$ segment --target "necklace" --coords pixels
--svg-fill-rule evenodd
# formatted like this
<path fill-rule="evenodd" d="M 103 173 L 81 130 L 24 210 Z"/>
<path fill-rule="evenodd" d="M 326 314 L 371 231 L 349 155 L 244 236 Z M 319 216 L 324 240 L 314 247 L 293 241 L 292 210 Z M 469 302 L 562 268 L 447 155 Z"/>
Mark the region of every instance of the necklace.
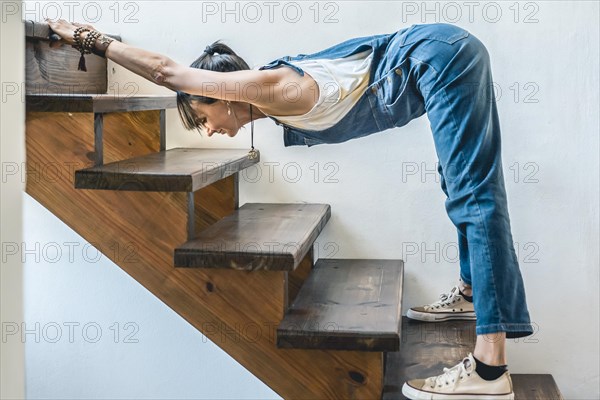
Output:
<path fill-rule="evenodd" d="M 248 154 L 248 158 L 251 159 L 256 159 L 258 155 L 257 151 L 255 149 L 253 144 L 254 126 L 254 122 L 252 116 L 252 105 L 250 104 L 250 108 L 251 128 L 251 148 Z"/>
<path fill-rule="evenodd" d="M 252 115 L 252 105 L 250 103 L 250 107 L 251 129 L 251 148 L 248 153 L 248 159 L 255 159 L 258 157 L 258 153 L 255 149 L 253 144 L 254 128 L 254 121 Z M 233 110 L 234 116 L 236 123 L 237 129 L 239 129 L 239 121 L 235 112 L 235 110 Z"/>

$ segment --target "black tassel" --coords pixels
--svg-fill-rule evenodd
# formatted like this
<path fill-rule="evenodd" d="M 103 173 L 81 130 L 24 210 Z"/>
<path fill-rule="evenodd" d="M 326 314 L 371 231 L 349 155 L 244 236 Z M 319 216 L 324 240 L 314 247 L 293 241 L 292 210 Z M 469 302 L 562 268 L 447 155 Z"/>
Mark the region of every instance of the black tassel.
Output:
<path fill-rule="evenodd" d="M 78 67 L 78 71 L 82 71 L 87 72 L 85 60 L 83 53 L 80 58 Z"/>

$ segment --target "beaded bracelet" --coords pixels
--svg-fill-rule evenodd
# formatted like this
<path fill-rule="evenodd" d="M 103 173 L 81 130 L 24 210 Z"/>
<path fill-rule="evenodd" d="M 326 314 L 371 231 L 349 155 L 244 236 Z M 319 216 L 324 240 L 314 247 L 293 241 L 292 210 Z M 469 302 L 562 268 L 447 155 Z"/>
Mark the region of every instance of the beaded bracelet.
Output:
<path fill-rule="evenodd" d="M 79 50 L 79 48 L 81 45 L 80 38 L 80 34 L 83 32 L 88 31 L 89 33 L 90 29 L 83 27 L 80 27 L 76 28 L 73 34 L 73 36 L 74 44 L 71 46 Z"/>
<path fill-rule="evenodd" d="M 85 49 L 82 42 L 80 37 L 81 33 L 86 32 L 90 32 L 91 30 L 87 28 L 82 27 L 78 27 L 73 34 L 73 39 L 74 43 L 73 43 L 72 47 L 79 51 L 80 51 L 81 55 L 78 66 L 78 70 L 87 71 L 84 55 L 85 53 Z M 87 43 L 87 37 L 86 40 Z M 89 38 L 89 33 L 88 36 Z"/>
<path fill-rule="evenodd" d="M 78 66 L 78 70 L 87 71 L 84 55 L 93 53 L 97 55 L 105 57 L 105 50 L 113 39 L 106 37 L 97 31 L 93 31 L 87 28 L 80 27 L 75 30 L 73 35 L 74 41 L 72 47 L 80 51 L 81 55 Z M 97 38 L 101 38 L 101 42 L 104 52 L 95 50 Z M 85 39 L 82 42 L 80 37 L 81 33 L 86 31 L 89 32 Z"/>

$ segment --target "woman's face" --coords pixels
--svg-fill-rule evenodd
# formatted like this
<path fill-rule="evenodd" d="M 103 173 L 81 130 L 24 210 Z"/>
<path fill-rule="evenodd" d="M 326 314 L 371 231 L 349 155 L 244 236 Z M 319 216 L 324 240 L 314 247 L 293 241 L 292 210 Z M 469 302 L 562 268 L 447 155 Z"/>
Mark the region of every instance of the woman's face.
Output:
<path fill-rule="evenodd" d="M 214 133 L 226 134 L 231 137 L 233 137 L 239 132 L 239 123 L 236 119 L 235 115 L 232 110 L 231 115 L 228 115 L 228 108 L 226 102 L 218 99 L 215 103 L 209 104 L 193 101 L 191 104 L 196 113 L 197 121 L 210 138 Z"/>

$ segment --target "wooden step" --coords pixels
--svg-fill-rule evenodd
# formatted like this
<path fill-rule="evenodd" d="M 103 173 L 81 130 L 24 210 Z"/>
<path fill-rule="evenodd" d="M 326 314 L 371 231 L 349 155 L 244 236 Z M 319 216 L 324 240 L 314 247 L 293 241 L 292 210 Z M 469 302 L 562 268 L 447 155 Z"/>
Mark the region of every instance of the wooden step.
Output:
<path fill-rule="evenodd" d="M 26 107 L 27 111 L 49 112 L 69 112 L 74 113 L 85 112 L 102 113 L 158 110 L 176 108 L 176 96 L 171 94 L 165 95 L 133 95 L 124 94 L 120 95 L 116 94 L 78 94 L 74 93 L 64 94 L 51 94 L 46 92 L 41 94 L 27 94 L 26 99 Z"/>
<path fill-rule="evenodd" d="M 329 204 L 287 204 L 247 203 L 231 214 L 201 232 L 193 239 L 175 249 L 174 258 L 174 267 L 222 268 L 244 270 L 294 270 L 309 250 L 330 217 L 331 212 Z"/>
<path fill-rule="evenodd" d="M 260 156 L 253 159 L 248 158 L 248 149 L 212 149 L 178 148 L 80 170 L 75 172 L 75 189 L 93 189 L 143 191 L 181 192 L 193 192 L 231 175 L 259 162 Z"/>
<path fill-rule="evenodd" d="M 548 374 L 511 374 L 514 390 L 516 400 L 563 400 L 563 397 L 552 375 Z"/>
<path fill-rule="evenodd" d="M 351 259 L 319 259 L 310 275 L 303 285 L 277 330 L 277 346 L 281 348 L 348 350 L 371 351 L 398 351 L 400 342 L 401 294 L 403 278 L 403 260 Z"/>
<path fill-rule="evenodd" d="M 389 400 L 405 399 L 401 392 L 403 384 L 408 380 L 438 375 L 443 372 L 443 368 L 453 366 L 474 349 L 476 338 L 474 321 L 452 321 L 433 323 L 419 322 L 402 317 L 402 338 L 400 351 L 395 353 L 386 353 L 384 384 L 382 399 Z M 551 399 L 564 399 L 551 375 L 543 374 L 511 374 L 516 400 Z"/>

